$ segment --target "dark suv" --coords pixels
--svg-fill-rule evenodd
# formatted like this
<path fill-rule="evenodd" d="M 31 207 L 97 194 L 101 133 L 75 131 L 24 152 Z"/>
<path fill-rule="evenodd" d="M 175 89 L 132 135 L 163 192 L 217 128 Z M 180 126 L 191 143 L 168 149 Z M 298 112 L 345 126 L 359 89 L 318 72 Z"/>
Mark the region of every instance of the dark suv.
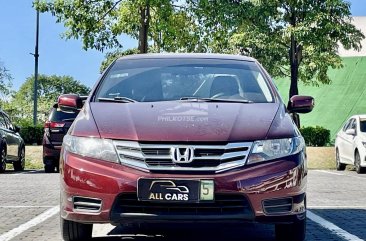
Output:
<path fill-rule="evenodd" d="M 79 112 L 79 110 L 76 110 L 68 112 L 62 111 L 58 108 L 58 104 L 55 104 L 52 108 L 50 112 L 48 120 L 44 124 L 43 149 L 43 160 L 45 172 L 48 173 L 59 171 L 59 164 L 60 152 L 63 139 L 69 128 Z"/>
<path fill-rule="evenodd" d="M 25 167 L 25 146 L 24 142 L 19 133 L 20 129 L 19 127 L 13 125 L 10 120 L 9 116 L 4 112 L 0 110 L 0 172 L 4 172 L 6 169 L 6 164 L 9 163 L 13 164 L 14 170 L 17 171 L 23 171 Z"/>
<path fill-rule="evenodd" d="M 269 75 L 255 59 L 242 56 L 206 54 L 154 54 L 122 57 L 114 62 L 103 75 L 91 93 L 63 141 L 60 160 L 61 184 L 61 223 L 63 238 L 67 240 L 86 240 L 92 236 L 92 223 L 105 223 L 134 225 L 160 223 L 164 228 L 166 223 L 198 222 L 235 223 L 255 222 L 275 224 L 276 237 L 280 240 L 304 241 L 306 226 L 306 199 L 307 165 L 304 140 L 289 113 L 306 113 L 312 111 L 314 100 L 310 96 L 294 96 L 286 107 Z M 60 96 L 58 102 L 61 110 L 80 109 L 81 101 L 77 95 Z"/>

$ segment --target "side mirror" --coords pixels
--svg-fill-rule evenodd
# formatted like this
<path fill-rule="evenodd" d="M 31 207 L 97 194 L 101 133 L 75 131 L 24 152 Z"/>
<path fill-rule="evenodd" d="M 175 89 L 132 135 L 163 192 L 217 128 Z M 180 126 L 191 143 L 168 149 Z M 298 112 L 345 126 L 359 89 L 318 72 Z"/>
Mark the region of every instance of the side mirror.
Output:
<path fill-rule="evenodd" d="M 350 135 L 355 136 L 356 134 L 356 133 L 355 129 L 348 129 L 344 132 L 348 135 Z"/>
<path fill-rule="evenodd" d="M 14 131 L 17 133 L 21 132 L 20 131 L 20 127 L 16 125 L 14 127 Z"/>
<path fill-rule="evenodd" d="M 83 104 L 82 98 L 79 95 L 75 94 L 63 94 L 58 97 L 58 107 L 64 112 L 74 112 L 77 110 L 82 108 Z"/>
<path fill-rule="evenodd" d="M 304 96 L 296 95 L 291 97 L 288 106 L 288 110 L 293 113 L 308 113 L 312 111 L 314 107 L 314 98 L 310 96 Z"/>

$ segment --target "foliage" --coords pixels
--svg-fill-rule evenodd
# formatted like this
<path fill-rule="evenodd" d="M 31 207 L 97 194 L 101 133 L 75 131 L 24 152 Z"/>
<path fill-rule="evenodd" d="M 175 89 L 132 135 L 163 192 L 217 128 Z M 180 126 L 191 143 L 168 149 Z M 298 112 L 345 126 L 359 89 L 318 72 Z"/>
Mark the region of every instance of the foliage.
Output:
<path fill-rule="evenodd" d="M 25 143 L 26 144 L 30 145 L 35 143 L 38 145 L 42 144 L 43 135 L 44 131 L 44 128 L 42 124 L 37 124 L 35 127 L 32 122 L 26 123 L 23 122 L 23 124 L 18 126 L 20 126 L 20 135 L 23 139 Z"/>
<path fill-rule="evenodd" d="M 222 43 L 215 50 L 223 49 L 235 52 L 242 50 L 247 54 L 258 59 L 274 77 L 291 77 L 291 87 L 289 93 L 290 97 L 298 92 L 297 83 L 298 79 L 308 84 L 331 83 L 327 73 L 329 67 L 336 68 L 342 67 L 342 63 L 337 51 L 340 42 L 346 49 L 360 49 L 360 43 L 364 36 L 351 22 L 350 3 L 344 0 L 326 0 L 322 1 L 304 0 L 241 0 L 220 1 L 212 0 L 196 0 L 198 8 L 197 12 L 205 17 L 201 24 L 215 32 L 217 28 L 225 28 L 219 32 L 229 32 L 228 42 L 222 39 L 217 42 Z"/>
<path fill-rule="evenodd" d="M 107 53 L 105 56 L 105 58 L 101 64 L 100 69 L 100 73 L 104 73 L 102 72 L 114 61 L 120 57 L 129 55 L 138 54 L 139 52 L 140 51 L 136 48 L 132 48 L 134 49 L 129 49 L 124 51 L 122 50 L 116 50 L 112 52 Z"/>
<path fill-rule="evenodd" d="M 11 82 L 13 78 L 2 62 L 0 62 L 0 95 L 1 95 L 3 100 L 1 101 L 5 101 L 4 99 L 12 92 L 11 90 L 12 84 Z"/>
<path fill-rule="evenodd" d="M 36 8 L 44 12 L 51 12 L 56 18 L 58 22 L 62 22 L 67 30 L 63 36 L 67 39 L 73 38 L 77 39 L 82 38 L 84 49 L 89 49 L 91 48 L 103 51 L 107 49 L 119 48 L 123 47 L 119 37 L 122 34 L 127 34 L 133 38 L 141 40 L 141 35 L 142 24 L 148 22 L 148 41 L 154 45 L 159 51 L 194 51 L 201 48 L 200 41 L 200 37 L 196 20 L 191 16 L 187 10 L 185 1 L 175 0 L 86 0 L 54 0 L 50 1 L 44 0 L 39 0 L 34 3 Z M 142 20 L 141 11 L 148 7 L 149 14 L 146 18 Z"/>
<path fill-rule="evenodd" d="M 39 75 L 38 80 L 38 87 L 37 91 L 38 99 L 38 119 L 43 122 L 45 118 L 53 104 L 56 102 L 59 95 L 69 93 L 76 93 L 82 95 L 86 95 L 89 93 L 90 89 L 73 78 L 69 76 L 43 75 Z M 5 108 L 8 113 L 16 119 L 31 119 L 33 114 L 33 104 L 34 82 L 34 76 L 31 76 L 23 83 L 19 90 L 13 97 L 9 105 L 10 108 Z"/>
<path fill-rule="evenodd" d="M 326 146 L 330 141 L 330 130 L 327 129 L 319 126 L 314 126 L 316 127 L 309 126 L 311 127 L 302 127 L 300 130 L 301 133 L 305 140 L 306 145 L 309 146 Z"/>
<path fill-rule="evenodd" d="M 71 38 L 82 39 L 85 49 L 93 48 L 102 51 L 107 49 L 122 48 L 119 36 L 126 34 L 139 40 L 139 48 L 143 38 L 159 52 L 202 52 L 243 53 L 257 58 L 274 77 L 291 77 L 289 97 L 298 94 L 298 81 L 315 85 L 322 83 L 329 84 L 331 81 L 327 73 L 329 68 L 342 68 L 342 62 L 337 52 L 339 43 L 347 49 L 361 49 L 361 40 L 365 37 L 351 22 L 350 3 L 344 0 L 325 0 L 321 1 L 305 0 L 227 0 L 223 1 L 213 0 L 80 0 L 37 0 L 34 5 L 42 11 L 49 11 L 55 16 L 58 22 L 62 22 L 67 30 L 63 36 L 67 39 Z M 101 69 L 105 67 L 119 52 L 111 52 Z M 143 34 L 147 32 L 148 40 Z"/>

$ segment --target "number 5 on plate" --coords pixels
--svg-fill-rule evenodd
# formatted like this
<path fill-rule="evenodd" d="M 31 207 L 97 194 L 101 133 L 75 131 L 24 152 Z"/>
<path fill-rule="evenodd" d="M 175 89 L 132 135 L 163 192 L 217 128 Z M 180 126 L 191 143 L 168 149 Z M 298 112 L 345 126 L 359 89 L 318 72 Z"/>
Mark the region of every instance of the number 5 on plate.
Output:
<path fill-rule="evenodd" d="M 214 200 L 214 184 L 213 180 L 201 180 L 200 191 L 200 200 L 205 201 L 210 201 Z"/>

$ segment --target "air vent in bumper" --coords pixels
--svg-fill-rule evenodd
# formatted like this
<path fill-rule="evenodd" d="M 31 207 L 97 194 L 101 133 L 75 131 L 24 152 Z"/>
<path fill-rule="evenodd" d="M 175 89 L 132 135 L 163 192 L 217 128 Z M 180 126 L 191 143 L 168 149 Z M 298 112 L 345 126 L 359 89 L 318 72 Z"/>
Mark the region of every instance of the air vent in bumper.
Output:
<path fill-rule="evenodd" d="M 74 211 L 79 212 L 86 212 L 95 213 L 100 212 L 102 205 L 102 199 L 83 197 L 75 196 L 74 195 L 73 200 Z"/>
<path fill-rule="evenodd" d="M 279 198 L 281 199 L 276 199 L 264 200 L 263 203 L 263 208 L 265 213 L 270 215 L 277 214 L 281 214 L 288 213 L 292 211 L 293 203 L 293 199 L 291 198 Z"/>

